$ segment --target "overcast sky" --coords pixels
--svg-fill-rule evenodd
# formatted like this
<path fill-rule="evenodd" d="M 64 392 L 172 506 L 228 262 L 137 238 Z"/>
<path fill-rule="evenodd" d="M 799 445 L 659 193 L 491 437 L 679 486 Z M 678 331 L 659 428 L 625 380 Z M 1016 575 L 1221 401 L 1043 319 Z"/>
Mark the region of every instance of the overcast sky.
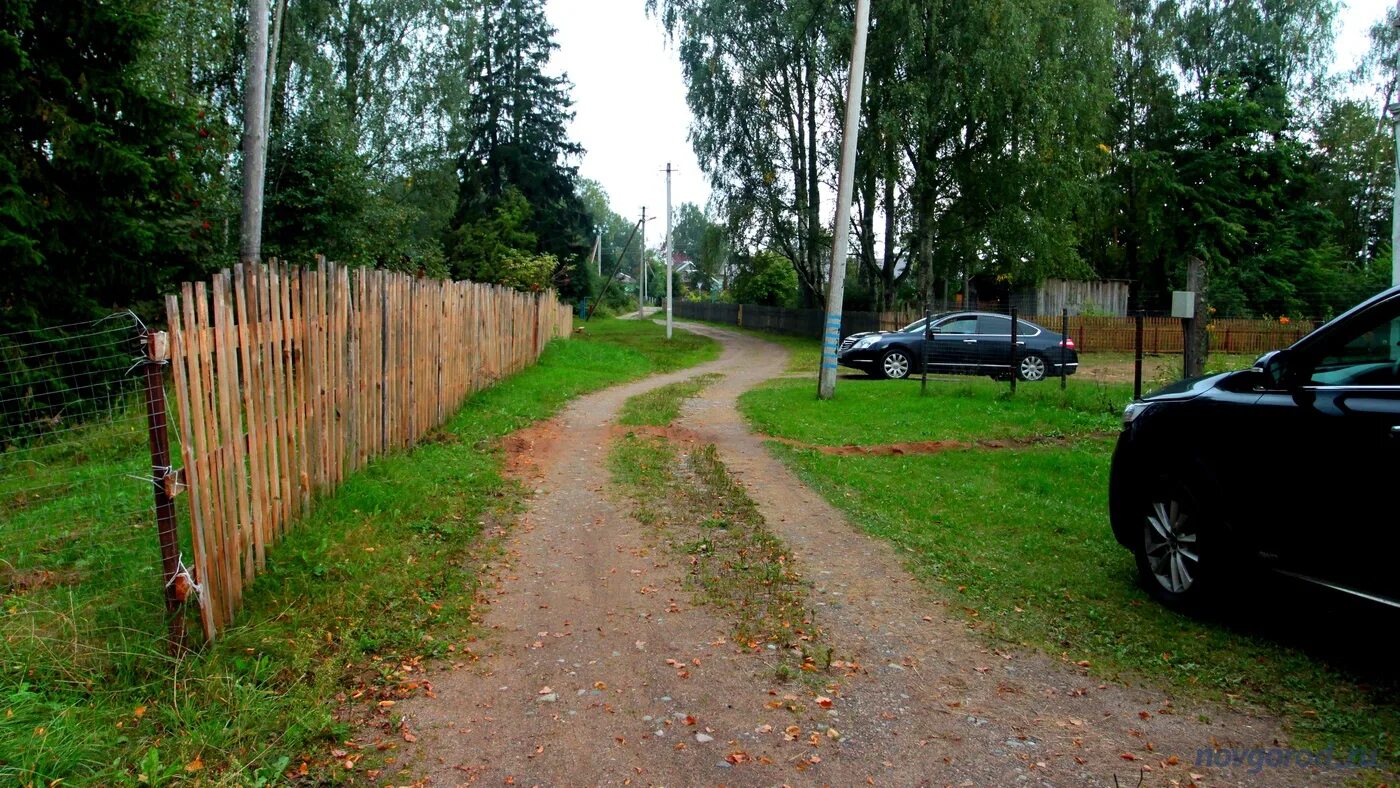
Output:
<path fill-rule="evenodd" d="M 572 137 L 588 150 L 579 168 L 582 176 L 601 182 L 609 195 L 613 209 L 628 218 L 637 216 L 644 204 L 651 216 L 665 213 L 665 166 L 669 160 L 677 170 L 673 178 L 673 204 L 689 201 L 704 206 L 710 193 L 687 138 L 691 116 L 685 100 L 685 86 L 676 50 L 669 45 L 658 22 L 646 16 L 644 0 L 548 0 L 548 16 L 558 32 L 554 67 L 567 73 L 573 84 L 576 117 L 571 128 Z M 1367 48 L 1370 25 L 1382 18 L 1391 0 L 1345 0 L 1339 15 L 1336 70 L 1350 69 Z M 659 224 L 650 226 L 647 238 L 659 240 L 664 232 Z"/>

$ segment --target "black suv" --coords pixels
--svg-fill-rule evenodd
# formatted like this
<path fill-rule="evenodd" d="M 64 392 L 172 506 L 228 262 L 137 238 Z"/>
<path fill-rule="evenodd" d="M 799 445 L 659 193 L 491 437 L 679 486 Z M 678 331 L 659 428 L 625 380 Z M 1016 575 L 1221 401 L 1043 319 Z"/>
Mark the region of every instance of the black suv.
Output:
<path fill-rule="evenodd" d="M 1400 608 L 1400 523 L 1389 497 L 1390 485 L 1400 483 L 1400 290 L 1397 286 L 1365 302 L 1289 347 L 1261 357 L 1252 369 L 1180 382 L 1127 407 L 1112 463 L 1109 512 L 1116 540 L 1135 553 L 1142 582 L 1157 599 L 1172 604 L 1188 604 L 1207 598 L 1246 568 L 1257 567 Z"/>
<path fill-rule="evenodd" d="M 1013 355 L 1011 348 L 1011 320 L 1008 316 L 989 312 L 963 312 L 933 315 L 927 330 L 923 318 L 895 332 L 862 332 L 845 337 L 839 348 L 838 361 L 841 365 L 863 370 L 876 377 L 901 379 L 921 370 L 926 357 L 930 373 L 959 374 L 986 374 L 998 378 L 1009 378 L 1013 371 L 1021 380 L 1036 381 L 1059 375 L 1062 362 L 1067 374 L 1074 374 L 1079 364 L 1073 340 L 1024 320 L 1017 320 L 1017 352 Z"/>

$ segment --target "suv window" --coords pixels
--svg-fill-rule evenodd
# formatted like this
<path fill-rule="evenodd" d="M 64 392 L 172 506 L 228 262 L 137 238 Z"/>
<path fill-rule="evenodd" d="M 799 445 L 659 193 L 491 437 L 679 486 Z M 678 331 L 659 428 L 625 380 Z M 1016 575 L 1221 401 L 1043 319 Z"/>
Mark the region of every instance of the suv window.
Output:
<path fill-rule="evenodd" d="M 1351 328 L 1341 333 L 1322 350 L 1322 357 L 1307 373 L 1308 382 L 1313 385 L 1325 386 L 1400 385 L 1400 329 L 1400 316 L 1393 307 L 1357 328 Z"/>
<path fill-rule="evenodd" d="M 948 319 L 937 325 L 935 329 L 938 333 L 949 334 L 977 334 L 977 324 L 978 318 L 974 316 L 966 316 Z"/>

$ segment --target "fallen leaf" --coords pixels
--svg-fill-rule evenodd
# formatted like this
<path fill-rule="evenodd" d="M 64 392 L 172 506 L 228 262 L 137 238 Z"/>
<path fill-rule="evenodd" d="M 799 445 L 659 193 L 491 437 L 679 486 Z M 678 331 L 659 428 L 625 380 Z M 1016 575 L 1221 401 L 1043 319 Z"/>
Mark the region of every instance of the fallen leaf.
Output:
<path fill-rule="evenodd" d="M 196 772 L 201 770 L 205 767 L 202 761 L 202 757 L 197 755 L 195 759 L 187 764 L 184 768 L 186 772 Z"/>
<path fill-rule="evenodd" d="M 1129 761 L 1135 761 L 1138 759 L 1136 755 L 1132 753 L 1123 753 L 1119 756 L 1124 760 Z"/>
<path fill-rule="evenodd" d="M 138 719 L 141 719 L 146 711 L 146 706 L 136 706 L 133 712 L 134 716 Z"/>
<path fill-rule="evenodd" d="M 736 751 L 726 756 L 726 761 L 732 764 L 736 765 L 744 763 L 749 760 L 749 756 L 744 751 Z"/>
<path fill-rule="evenodd" d="M 1150 719 L 1151 715 L 1148 711 L 1140 711 L 1138 715 L 1142 720 L 1146 720 Z"/>
<path fill-rule="evenodd" d="M 553 692 L 552 688 L 548 686 L 543 686 L 538 692 L 539 695 L 545 695 L 549 694 Z"/>
<path fill-rule="evenodd" d="M 832 699 L 824 696 L 818 696 L 816 699 L 817 704 L 821 707 L 827 709 L 831 708 L 833 704 Z"/>

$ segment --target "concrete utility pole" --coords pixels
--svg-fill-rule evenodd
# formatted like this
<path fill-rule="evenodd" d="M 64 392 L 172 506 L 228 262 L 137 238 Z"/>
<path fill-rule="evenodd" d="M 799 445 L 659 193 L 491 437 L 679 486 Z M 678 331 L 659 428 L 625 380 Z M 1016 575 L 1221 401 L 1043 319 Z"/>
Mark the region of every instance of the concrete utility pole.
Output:
<path fill-rule="evenodd" d="M 1400 285 L 1400 104 L 1392 103 L 1387 108 L 1392 116 L 1397 158 L 1395 163 L 1393 195 L 1392 240 L 1392 286 Z"/>
<path fill-rule="evenodd" d="M 869 0 L 857 0 L 853 48 L 848 88 L 839 181 L 839 191 L 830 268 L 819 380 L 819 399 L 830 399 L 834 396 L 837 368 L 837 354 L 843 309 L 845 268 L 848 242 L 855 165 L 863 91 L 866 45 L 870 16 Z"/>
<path fill-rule="evenodd" d="M 643 205 L 640 227 L 639 258 L 638 297 L 638 320 L 644 319 L 644 311 L 646 280 L 645 237 L 646 219 L 646 209 Z"/>
<path fill-rule="evenodd" d="M 666 239 L 665 244 L 666 266 L 666 339 L 671 340 L 673 331 L 673 323 L 672 290 L 673 286 L 672 217 L 672 165 L 668 162 L 666 170 L 667 187 L 666 210 Z"/>

